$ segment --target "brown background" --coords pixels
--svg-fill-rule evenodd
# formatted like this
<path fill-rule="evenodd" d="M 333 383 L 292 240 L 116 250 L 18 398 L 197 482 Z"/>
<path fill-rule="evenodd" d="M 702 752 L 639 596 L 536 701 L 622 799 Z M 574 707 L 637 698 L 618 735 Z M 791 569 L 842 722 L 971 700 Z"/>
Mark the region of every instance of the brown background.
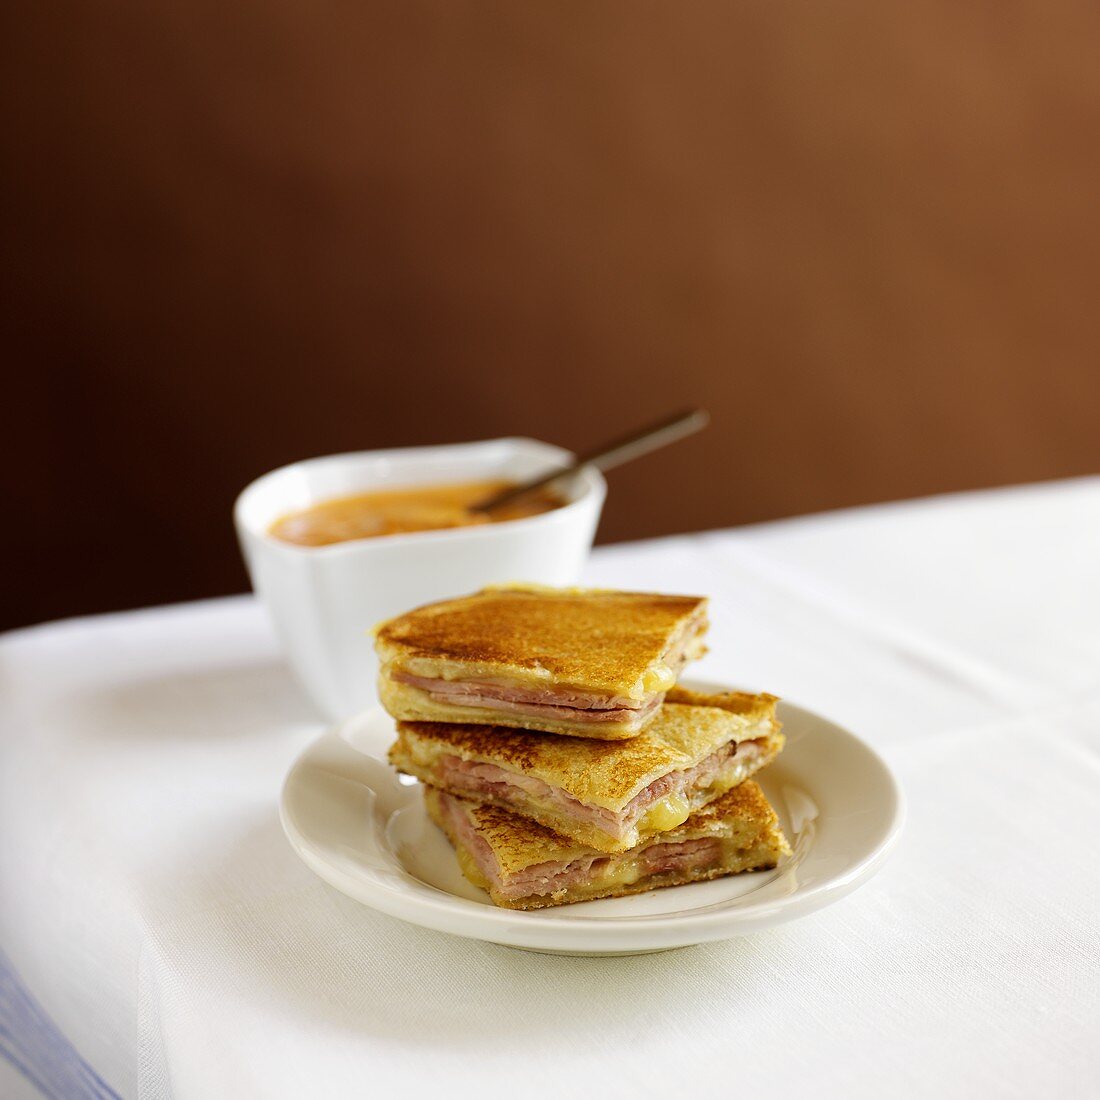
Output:
<path fill-rule="evenodd" d="M 1100 286 L 1100 5 L 1067 0 L 1027 3 L 560 3 L 295 0 L 64 0 L 8 6 L 3 37 L 6 519 L 6 624 L 236 590 L 246 586 L 228 519 L 235 491 L 265 469 L 315 453 L 522 433 L 580 448 L 687 402 L 707 405 L 715 421 L 706 435 L 613 475 L 603 540 L 717 526 L 896 497 L 1094 471 L 1100 463 L 1097 291 Z"/>

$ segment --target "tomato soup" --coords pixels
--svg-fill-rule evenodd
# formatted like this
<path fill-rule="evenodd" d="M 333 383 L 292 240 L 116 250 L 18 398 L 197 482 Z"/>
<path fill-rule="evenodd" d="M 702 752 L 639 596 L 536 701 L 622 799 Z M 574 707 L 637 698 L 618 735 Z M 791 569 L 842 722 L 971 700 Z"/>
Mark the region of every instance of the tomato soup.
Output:
<path fill-rule="evenodd" d="M 345 541 L 416 532 L 438 530 L 499 522 L 541 514 L 563 505 L 566 501 L 556 494 L 543 490 L 536 491 L 489 513 L 472 510 L 472 505 L 512 486 L 513 482 L 501 479 L 374 491 L 324 500 L 307 509 L 282 516 L 269 529 L 269 534 L 282 541 L 301 546 L 322 546 Z"/>

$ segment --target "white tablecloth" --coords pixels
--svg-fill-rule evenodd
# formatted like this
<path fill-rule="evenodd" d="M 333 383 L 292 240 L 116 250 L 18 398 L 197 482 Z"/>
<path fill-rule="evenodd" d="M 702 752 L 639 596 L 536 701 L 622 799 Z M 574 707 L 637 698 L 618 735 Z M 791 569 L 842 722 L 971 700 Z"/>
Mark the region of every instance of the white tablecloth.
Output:
<path fill-rule="evenodd" d="M 712 651 L 697 674 L 772 690 L 854 727 L 886 756 L 907 790 L 910 820 L 898 850 L 879 876 L 848 899 L 807 919 L 749 938 L 646 957 L 593 960 L 541 956 L 423 931 L 360 907 L 320 882 L 294 857 L 277 824 L 276 797 L 290 763 L 321 727 L 287 673 L 260 608 L 246 597 L 60 623 L 8 635 L 0 646 L 0 1047 L 1 1093 L 73 1097 L 277 1098 L 442 1095 L 715 1095 L 883 1097 L 1096 1096 L 1100 1077 L 1100 865 L 1100 482 L 1098 478 L 871 508 L 743 529 L 600 549 L 586 579 L 600 585 L 704 592 L 713 596 Z"/>

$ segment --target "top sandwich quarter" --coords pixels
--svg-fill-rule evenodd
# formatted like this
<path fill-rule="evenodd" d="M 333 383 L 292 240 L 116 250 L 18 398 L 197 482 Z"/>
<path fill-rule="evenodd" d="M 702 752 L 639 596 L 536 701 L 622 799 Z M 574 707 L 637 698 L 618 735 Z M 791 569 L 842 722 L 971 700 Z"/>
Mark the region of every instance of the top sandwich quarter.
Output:
<path fill-rule="evenodd" d="M 703 655 L 707 600 L 702 597 L 513 585 L 487 588 L 473 595 L 427 605 L 376 627 L 376 648 L 381 662 L 379 693 L 385 708 L 397 719 L 502 725 L 605 740 L 632 738 L 647 725 L 688 661 Z"/>

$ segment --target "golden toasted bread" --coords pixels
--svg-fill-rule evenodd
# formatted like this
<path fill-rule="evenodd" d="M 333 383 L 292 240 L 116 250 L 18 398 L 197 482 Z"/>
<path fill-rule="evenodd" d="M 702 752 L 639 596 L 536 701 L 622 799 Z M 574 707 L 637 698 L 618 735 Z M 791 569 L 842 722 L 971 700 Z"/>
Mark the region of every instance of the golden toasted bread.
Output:
<path fill-rule="evenodd" d="M 584 844 L 606 851 L 624 851 L 647 835 L 674 827 L 692 811 L 709 802 L 768 763 L 783 748 L 774 696 L 731 693 L 716 696 L 694 695 L 696 704 L 665 703 L 647 730 L 629 741 L 599 742 L 504 728 L 436 723 L 398 722 L 398 739 L 389 752 L 394 766 L 451 792 L 518 812 Z"/>
<path fill-rule="evenodd" d="M 464 875 L 476 885 L 488 891 L 494 903 L 507 908 L 530 909 L 627 894 L 773 866 L 790 851 L 773 809 L 756 783 L 748 780 L 692 815 L 685 823 L 626 852 L 609 855 L 579 844 L 515 813 L 454 797 L 429 786 L 424 789 L 428 813 L 446 833 L 456 851 Z"/>
<path fill-rule="evenodd" d="M 381 624 L 375 631 L 376 649 L 382 661 L 416 666 L 417 673 L 432 676 L 437 665 L 462 666 L 464 671 L 500 674 L 541 684 L 551 680 L 563 685 L 632 698 L 640 698 L 648 691 L 642 682 L 686 622 L 704 612 L 707 600 L 701 597 L 518 585 L 490 587 L 472 595 L 427 605 Z"/>
<path fill-rule="evenodd" d="M 423 767 L 442 754 L 458 756 L 463 760 L 485 762 L 532 777 L 562 790 L 577 801 L 618 812 L 655 779 L 670 772 L 690 769 L 723 745 L 778 734 L 778 724 L 774 717 L 777 698 L 770 695 L 699 696 L 716 700 L 713 704 L 690 705 L 666 702 L 653 724 L 642 734 L 625 742 L 607 743 L 546 735 L 496 726 L 486 727 L 441 723 L 397 723 L 398 738 L 389 755 L 396 767 L 418 774 L 405 764 Z"/>

